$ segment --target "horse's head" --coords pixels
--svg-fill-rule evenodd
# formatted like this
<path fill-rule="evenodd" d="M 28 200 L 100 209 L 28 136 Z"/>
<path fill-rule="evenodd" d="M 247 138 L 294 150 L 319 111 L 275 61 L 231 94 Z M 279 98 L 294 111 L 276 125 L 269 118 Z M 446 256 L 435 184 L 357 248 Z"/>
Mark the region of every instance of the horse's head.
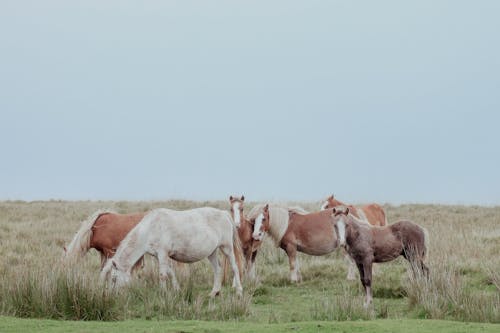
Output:
<path fill-rule="evenodd" d="M 110 276 L 111 278 L 112 283 L 117 287 L 121 287 L 129 283 L 131 277 L 129 273 L 123 271 L 123 270 L 119 269 L 115 261 L 113 259 L 112 262 L 112 267 Z"/>
<path fill-rule="evenodd" d="M 121 287 L 129 283 L 131 277 L 130 274 L 120 269 L 118 265 L 114 259 L 110 259 L 103 268 L 101 272 L 101 280 L 106 281 L 111 280 L 112 286 Z"/>
<path fill-rule="evenodd" d="M 336 231 L 339 243 L 339 246 L 344 247 L 346 246 L 346 222 L 345 218 L 349 213 L 349 208 L 344 206 L 339 206 L 332 209 L 332 217 L 334 224 L 335 231 Z"/>
<path fill-rule="evenodd" d="M 254 230 L 252 236 L 254 240 L 260 241 L 263 239 L 264 235 L 269 229 L 270 225 L 269 212 L 269 206 L 267 203 L 266 205 L 261 213 L 259 213 L 255 219 L 254 226 Z"/>
<path fill-rule="evenodd" d="M 241 223 L 241 216 L 243 215 L 244 197 L 242 194 L 241 198 L 239 198 L 231 196 L 229 198 L 231 209 L 231 214 L 235 223 L 236 226 L 239 227 Z"/>
<path fill-rule="evenodd" d="M 327 198 L 323 203 L 320 210 L 324 210 L 332 208 L 342 204 L 341 202 L 335 199 L 333 194 Z"/>

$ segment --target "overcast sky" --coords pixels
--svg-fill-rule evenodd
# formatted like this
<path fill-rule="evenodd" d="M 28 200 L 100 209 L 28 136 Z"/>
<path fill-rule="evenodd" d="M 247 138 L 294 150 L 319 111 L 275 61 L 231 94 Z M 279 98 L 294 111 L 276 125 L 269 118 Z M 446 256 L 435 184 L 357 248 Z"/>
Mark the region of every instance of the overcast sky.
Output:
<path fill-rule="evenodd" d="M 141 200 L 179 198 L 196 199 L 225 199 L 230 194 L 245 194 L 249 200 L 319 200 L 332 193 L 346 202 L 500 204 L 500 1 L 42 1 L 0 1 L 0 199 L 122 199 Z"/>

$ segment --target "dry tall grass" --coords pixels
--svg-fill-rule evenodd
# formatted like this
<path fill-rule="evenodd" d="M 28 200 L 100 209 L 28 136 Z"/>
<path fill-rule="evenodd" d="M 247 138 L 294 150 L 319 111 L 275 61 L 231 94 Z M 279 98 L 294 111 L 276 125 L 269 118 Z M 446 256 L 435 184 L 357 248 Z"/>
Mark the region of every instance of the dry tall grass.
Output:
<path fill-rule="evenodd" d="M 268 312 L 269 321 L 301 319 L 367 319 L 375 317 L 361 308 L 361 290 L 358 282 L 348 284 L 345 278 L 345 264 L 338 254 L 321 257 L 300 256 L 304 282 L 296 287 L 288 282 L 288 260 L 281 250 L 267 241 L 256 259 L 261 286 L 245 283 L 246 292 L 243 298 L 236 298 L 228 286 L 220 299 L 212 300 L 207 297 L 213 278 L 210 266 L 206 263 L 190 264 L 186 272 L 179 272 L 182 290 L 179 294 L 159 288 L 157 270 L 154 260 L 148 260 L 147 267 L 127 290 L 116 292 L 105 289 L 98 280 L 99 258 L 93 251 L 76 267 L 60 268 L 61 248 L 71 240 L 81 221 L 98 209 L 109 208 L 122 213 L 145 211 L 158 207 L 185 209 L 207 205 L 228 210 L 227 202 L 158 201 L 154 202 L 112 202 L 92 201 L 74 202 L 58 201 L 36 202 L 11 202 L 0 202 L 0 313 L 20 316 L 71 319 L 97 319 L 110 320 L 128 318 L 230 319 L 250 316 L 262 318 L 260 311 Z M 373 282 L 377 317 L 386 317 L 393 299 L 406 299 L 406 308 L 396 311 L 396 316 L 411 316 L 478 321 L 500 322 L 500 207 L 418 205 L 385 206 L 390 223 L 405 217 L 429 229 L 431 247 L 428 261 L 431 272 L 431 280 L 419 279 L 405 273 L 407 265 L 403 259 L 376 267 Z M 285 289 L 294 302 L 283 304 L 274 294 Z M 294 203 L 312 211 L 318 209 L 318 203 Z M 299 311 L 294 308 L 296 302 L 300 302 L 310 311 Z"/>

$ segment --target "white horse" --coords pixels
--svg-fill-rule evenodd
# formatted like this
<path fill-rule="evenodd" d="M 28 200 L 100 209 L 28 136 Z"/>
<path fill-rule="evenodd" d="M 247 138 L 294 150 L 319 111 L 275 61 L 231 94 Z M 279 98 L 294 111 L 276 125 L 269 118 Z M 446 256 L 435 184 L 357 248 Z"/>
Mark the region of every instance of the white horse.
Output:
<path fill-rule="evenodd" d="M 129 282 L 131 275 L 131 268 L 146 252 L 158 258 L 159 264 L 160 282 L 162 286 L 166 286 L 166 277 L 170 278 L 174 289 L 179 291 L 179 286 L 169 258 L 186 263 L 192 263 L 207 258 L 213 266 L 214 274 L 214 283 L 210 296 L 217 296 L 221 290 L 222 278 L 222 272 L 217 255 L 217 249 L 220 248 L 229 261 L 235 277 L 235 287 L 238 294 L 242 295 L 242 287 L 239 274 L 241 262 L 235 258 L 241 258 L 241 249 L 237 229 L 238 225 L 232 219 L 229 212 L 209 207 L 204 207 L 191 210 L 181 211 L 166 209 L 156 209 L 147 214 L 137 226 L 132 229 L 120 244 L 114 257 L 106 263 L 101 273 L 101 279 L 106 280 L 110 278 L 116 286 L 121 286 Z"/>

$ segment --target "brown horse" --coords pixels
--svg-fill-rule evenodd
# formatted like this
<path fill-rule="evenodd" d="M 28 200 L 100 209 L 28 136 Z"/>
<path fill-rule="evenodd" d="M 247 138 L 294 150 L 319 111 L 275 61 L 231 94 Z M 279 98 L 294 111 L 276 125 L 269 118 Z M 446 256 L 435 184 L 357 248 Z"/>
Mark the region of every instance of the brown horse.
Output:
<path fill-rule="evenodd" d="M 328 254 L 334 251 L 337 247 L 337 239 L 331 219 L 331 211 L 322 211 L 308 214 L 304 210 L 290 209 L 280 206 L 273 205 L 271 206 L 267 205 L 260 209 L 255 218 L 255 224 L 253 238 L 257 240 L 261 240 L 266 232 L 273 238 L 277 245 L 283 249 L 288 255 L 290 268 L 290 278 L 292 282 L 297 282 L 301 280 L 297 251 L 311 255 L 319 256 Z"/>
<path fill-rule="evenodd" d="M 100 210 L 91 215 L 88 219 L 83 222 L 68 247 L 64 247 L 64 260 L 68 261 L 81 258 L 92 248 L 96 249 L 100 253 L 101 259 L 101 269 L 103 268 L 107 260 L 113 256 L 120 243 L 128 233 L 132 229 L 142 220 L 146 213 L 122 214 L 112 213 L 114 212 Z M 143 257 L 136 263 L 135 268 L 143 265 Z"/>
<path fill-rule="evenodd" d="M 243 215 L 244 205 L 244 195 L 239 198 L 230 196 L 231 214 L 236 223 L 239 221 L 238 233 L 245 259 L 245 275 L 249 278 L 253 280 L 256 278 L 255 267 L 255 261 L 257 253 L 263 242 L 259 240 L 254 240 L 252 236 L 253 232 L 253 224 Z"/>
<path fill-rule="evenodd" d="M 383 226 L 387 225 L 387 220 L 386 215 L 383 208 L 379 205 L 374 203 L 366 205 L 360 207 L 356 207 L 352 205 L 347 205 L 333 197 L 334 195 L 329 196 L 321 207 L 321 211 L 322 210 L 330 209 L 339 206 L 344 206 L 349 208 L 350 213 L 359 219 L 364 220 L 370 224 L 376 226 Z"/>
<path fill-rule="evenodd" d="M 349 214 L 349 208 L 341 206 L 328 211 L 330 214 L 338 240 L 340 246 L 346 249 L 346 250 L 355 262 L 358 268 L 361 282 L 365 290 L 366 299 L 364 304 L 366 308 L 372 303 L 372 292 L 371 288 L 372 274 L 372 264 L 390 261 L 402 256 L 409 261 L 414 274 L 420 271 L 427 277 L 429 273 L 429 269 L 424 263 L 428 250 L 428 234 L 426 229 L 410 221 L 400 221 L 385 227 L 373 227 L 363 222 L 358 221 Z"/>

